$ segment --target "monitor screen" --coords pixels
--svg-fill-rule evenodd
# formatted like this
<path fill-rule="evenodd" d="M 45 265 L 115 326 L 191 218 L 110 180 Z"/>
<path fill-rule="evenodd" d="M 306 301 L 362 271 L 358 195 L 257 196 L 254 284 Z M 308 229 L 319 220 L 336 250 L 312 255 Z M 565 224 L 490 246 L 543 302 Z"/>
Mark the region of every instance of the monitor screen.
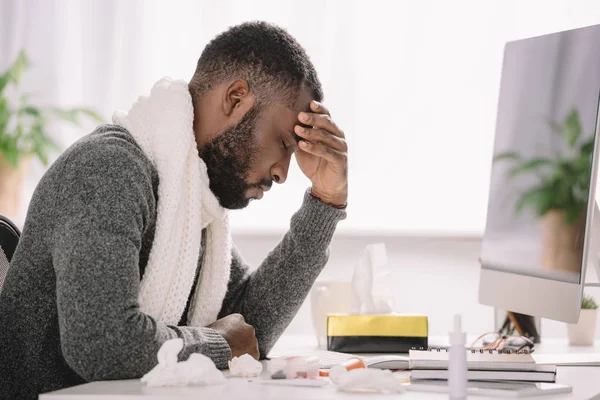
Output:
<path fill-rule="evenodd" d="M 482 268 L 580 284 L 586 231 L 590 201 L 596 198 L 590 194 L 591 178 L 600 84 L 600 25 L 507 43 L 505 50 L 501 82 L 486 226 L 481 255 Z"/>

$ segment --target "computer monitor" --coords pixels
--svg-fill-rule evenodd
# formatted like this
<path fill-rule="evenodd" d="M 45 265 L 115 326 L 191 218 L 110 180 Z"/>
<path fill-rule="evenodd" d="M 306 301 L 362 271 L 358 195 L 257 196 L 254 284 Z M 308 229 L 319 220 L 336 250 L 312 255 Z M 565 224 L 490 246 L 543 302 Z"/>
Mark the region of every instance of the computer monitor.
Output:
<path fill-rule="evenodd" d="M 598 207 L 596 203 L 596 182 L 598 158 L 598 129 L 600 82 L 600 24 L 506 43 L 505 47 L 497 116 L 486 225 L 482 246 L 479 302 L 505 310 L 571 323 L 577 322 L 579 318 L 586 267 L 592 263 L 598 267 Z"/>

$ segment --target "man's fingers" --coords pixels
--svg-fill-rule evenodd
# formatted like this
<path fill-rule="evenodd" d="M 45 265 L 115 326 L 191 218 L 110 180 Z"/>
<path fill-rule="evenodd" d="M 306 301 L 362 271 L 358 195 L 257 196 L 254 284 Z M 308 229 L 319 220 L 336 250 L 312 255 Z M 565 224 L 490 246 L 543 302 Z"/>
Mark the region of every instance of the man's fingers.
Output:
<path fill-rule="evenodd" d="M 302 124 L 319 128 L 323 129 L 338 137 L 342 138 L 346 137 L 343 132 L 333 121 L 329 115 L 324 114 L 301 112 L 298 116 L 299 120 Z"/>
<path fill-rule="evenodd" d="M 300 140 L 299 145 L 300 149 L 314 155 L 318 156 L 327 160 L 331 162 L 340 164 L 346 162 L 347 162 L 347 155 L 346 153 L 318 143 L 308 142 L 304 140 Z"/>
<path fill-rule="evenodd" d="M 333 148 L 342 152 L 347 152 L 348 148 L 346 141 L 342 138 L 333 135 L 327 131 L 317 128 L 309 129 L 296 125 L 294 129 L 296 134 L 302 138 L 315 143 L 322 143 Z"/>
<path fill-rule="evenodd" d="M 252 348 L 248 349 L 248 354 L 249 354 L 258 361 L 260 358 L 260 352 L 258 344 L 258 341 L 255 337 L 253 343 Z"/>
<path fill-rule="evenodd" d="M 326 114 L 330 116 L 331 116 L 330 112 L 327 107 L 322 104 L 322 103 L 315 101 L 317 100 L 312 100 L 310 104 L 310 108 L 313 112 L 322 114 Z"/>

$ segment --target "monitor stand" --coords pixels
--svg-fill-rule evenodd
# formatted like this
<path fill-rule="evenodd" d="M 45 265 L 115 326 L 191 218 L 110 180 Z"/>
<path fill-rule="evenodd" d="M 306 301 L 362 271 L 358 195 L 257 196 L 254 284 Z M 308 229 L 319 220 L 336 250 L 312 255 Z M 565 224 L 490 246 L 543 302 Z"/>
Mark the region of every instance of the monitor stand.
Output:
<path fill-rule="evenodd" d="M 587 254 L 588 259 L 586 267 L 586 273 L 581 277 L 584 287 L 584 291 L 588 287 L 600 287 L 600 210 L 597 199 L 594 206 L 589 233 L 588 249 Z M 578 352 L 580 353 L 568 351 L 563 354 L 557 354 L 553 355 L 547 354 L 540 355 L 538 362 L 545 362 L 558 365 L 571 366 L 600 366 L 600 352 L 593 350 L 584 351 Z M 590 277 L 589 270 L 589 269 L 594 268 L 596 272 L 596 282 L 586 282 L 586 277 Z"/>
<path fill-rule="evenodd" d="M 598 204 L 599 199 L 597 199 L 595 203 L 589 232 L 590 238 L 588 245 L 589 247 L 587 253 L 588 260 L 586 266 L 586 272 L 581 278 L 585 288 L 596 287 L 600 287 L 600 208 Z M 502 309 L 494 308 L 494 330 L 499 332 L 499 327 L 501 327 L 507 316 L 507 311 Z M 542 334 L 541 327 L 542 318 L 534 316 L 535 325 L 540 335 Z M 596 279 L 594 282 L 586 282 L 586 277 L 592 276 L 589 272 L 591 268 L 595 269 Z"/>

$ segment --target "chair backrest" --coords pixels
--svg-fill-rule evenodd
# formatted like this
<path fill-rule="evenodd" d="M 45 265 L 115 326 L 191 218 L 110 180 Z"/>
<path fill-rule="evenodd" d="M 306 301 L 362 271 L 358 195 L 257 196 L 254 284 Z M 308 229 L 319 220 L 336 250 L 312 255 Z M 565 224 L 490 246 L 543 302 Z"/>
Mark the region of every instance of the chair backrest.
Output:
<path fill-rule="evenodd" d="M 20 235 L 19 229 L 7 218 L 0 215 L 0 292 L 2 289 L 5 278 L 8 271 L 9 265 L 18 243 Z"/>

